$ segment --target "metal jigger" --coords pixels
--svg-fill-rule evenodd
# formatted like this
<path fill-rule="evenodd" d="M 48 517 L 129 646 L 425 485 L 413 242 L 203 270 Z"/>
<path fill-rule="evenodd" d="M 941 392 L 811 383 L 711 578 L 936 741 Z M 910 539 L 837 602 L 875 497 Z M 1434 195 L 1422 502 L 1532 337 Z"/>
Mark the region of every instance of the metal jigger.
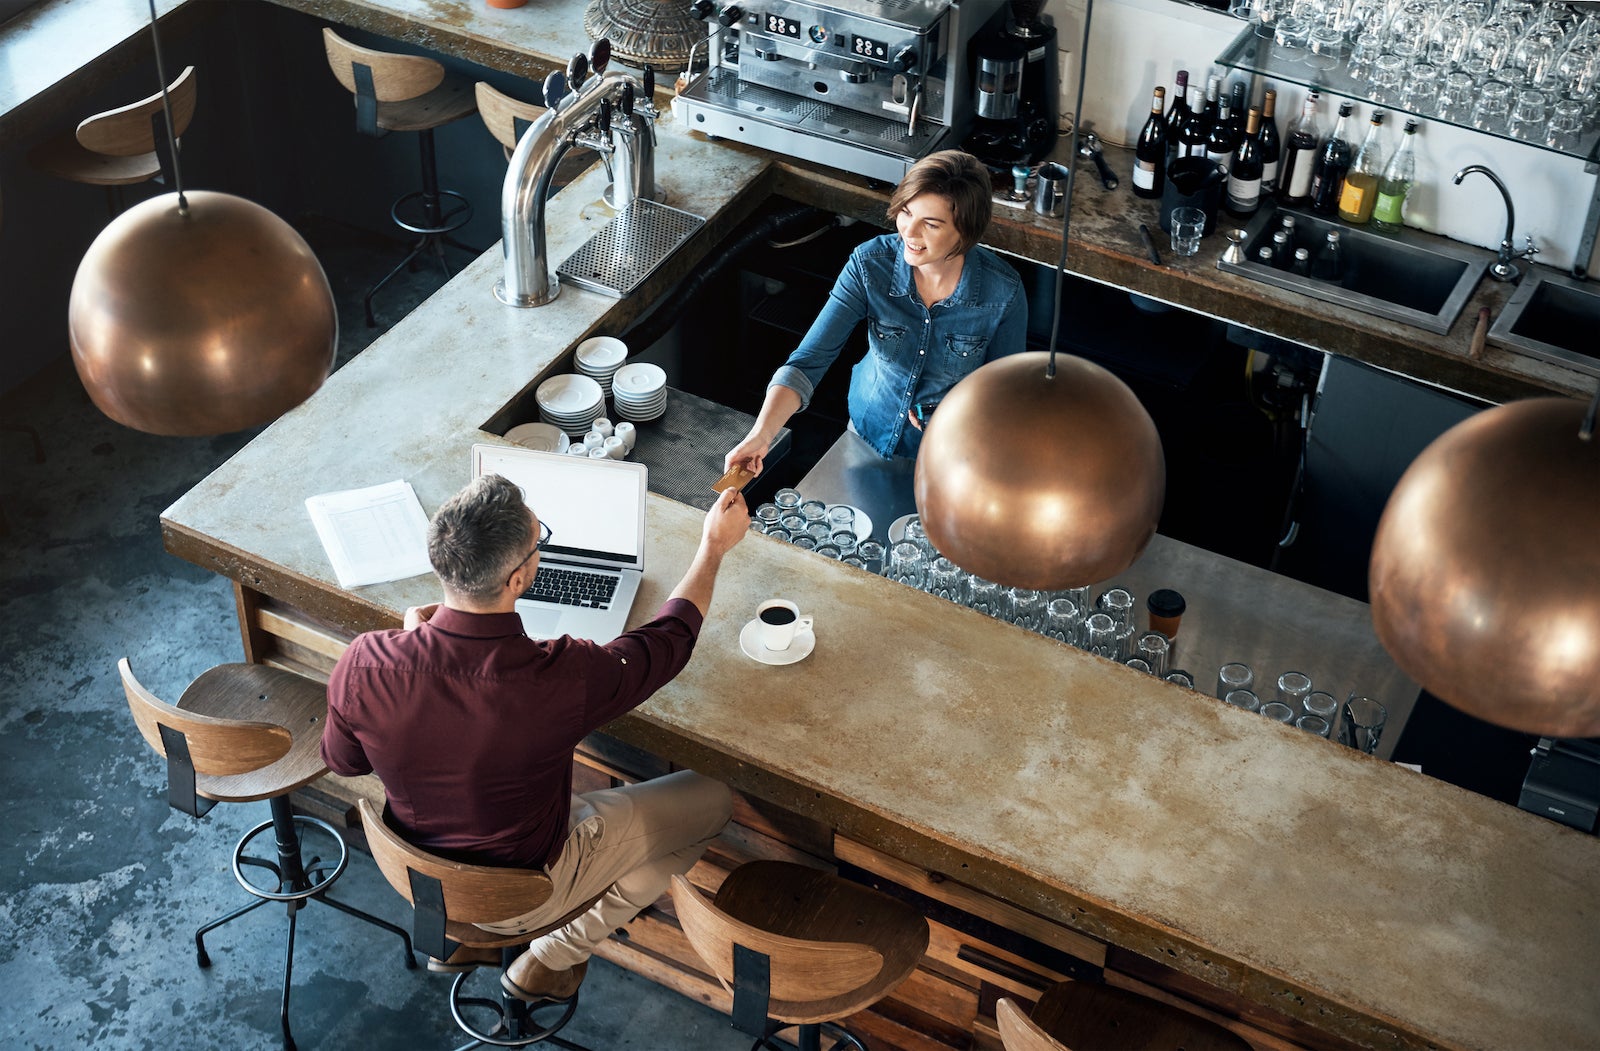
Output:
<path fill-rule="evenodd" d="M 1222 262 L 1230 264 L 1243 264 L 1247 260 L 1242 246 L 1248 235 L 1244 229 L 1236 228 L 1226 231 L 1225 235 L 1229 243 L 1221 258 Z"/>

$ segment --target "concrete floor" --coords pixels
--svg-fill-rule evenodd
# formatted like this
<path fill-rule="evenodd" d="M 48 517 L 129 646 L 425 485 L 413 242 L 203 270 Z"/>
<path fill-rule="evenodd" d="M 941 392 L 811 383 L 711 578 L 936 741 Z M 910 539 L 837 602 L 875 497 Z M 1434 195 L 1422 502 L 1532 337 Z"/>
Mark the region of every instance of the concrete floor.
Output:
<path fill-rule="evenodd" d="M 207 936 L 212 968 L 196 967 L 192 928 L 248 901 L 229 870 L 230 851 L 244 831 L 269 817 L 266 803 L 221 805 L 198 821 L 166 806 L 164 763 L 137 736 L 114 667 L 126 655 L 146 687 L 170 701 L 203 669 L 243 657 L 227 582 L 163 552 L 158 521 L 161 511 L 253 435 L 178 440 L 141 434 L 111 422 L 91 406 L 67 357 L 0 398 L 0 422 L 37 428 L 46 459 L 36 464 L 26 435 L 0 430 L 0 509 L 10 533 L 0 537 L 0 780 L 7 806 L 0 813 L 0 930 L 0 1046 L 7 1048 L 276 1048 L 285 923 L 282 906 L 269 905 Z M 448 978 L 404 969 L 397 937 L 314 904 L 300 914 L 290 1018 L 299 1048 L 452 1048 L 463 1040 L 447 1009 Z M 749 1044 L 717 1013 L 596 959 L 591 966 L 576 1017 L 563 1036 L 594 1049 L 741 1051 Z M 341 364 L 439 285 L 437 272 L 405 275 L 379 295 L 380 330 L 368 330 L 361 317 L 360 294 L 404 252 L 388 242 L 315 221 L 305 227 L 341 302 Z M 332 896 L 409 927 L 409 911 L 363 854 L 356 854 Z"/>

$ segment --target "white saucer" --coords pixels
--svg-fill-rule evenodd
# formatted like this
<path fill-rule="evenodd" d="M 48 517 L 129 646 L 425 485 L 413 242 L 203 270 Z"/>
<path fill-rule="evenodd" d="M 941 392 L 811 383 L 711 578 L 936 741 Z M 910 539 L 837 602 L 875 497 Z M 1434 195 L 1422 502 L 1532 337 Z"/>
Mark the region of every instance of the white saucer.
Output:
<path fill-rule="evenodd" d="M 740 635 L 740 647 L 745 655 L 763 664 L 777 666 L 789 665 L 804 659 L 813 651 L 816 641 L 814 631 L 808 630 L 797 632 L 788 649 L 780 651 L 767 650 L 759 640 L 759 619 L 752 619 L 742 629 Z"/>
<path fill-rule="evenodd" d="M 917 517 L 916 512 L 902 516 L 896 519 L 888 526 L 886 538 L 890 545 L 896 544 L 904 540 L 906 526 L 912 518 Z"/>
<path fill-rule="evenodd" d="M 835 507 L 844 506 L 855 512 L 852 526 L 852 530 L 858 542 L 866 540 L 871 536 L 873 524 L 871 518 L 863 510 L 852 505 L 831 504 L 826 507 L 829 512 Z"/>
<path fill-rule="evenodd" d="M 557 426 L 547 423 L 525 423 L 508 430 L 505 435 L 507 439 L 534 450 L 560 453 L 566 451 L 569 441 L 567 434 Z"/>

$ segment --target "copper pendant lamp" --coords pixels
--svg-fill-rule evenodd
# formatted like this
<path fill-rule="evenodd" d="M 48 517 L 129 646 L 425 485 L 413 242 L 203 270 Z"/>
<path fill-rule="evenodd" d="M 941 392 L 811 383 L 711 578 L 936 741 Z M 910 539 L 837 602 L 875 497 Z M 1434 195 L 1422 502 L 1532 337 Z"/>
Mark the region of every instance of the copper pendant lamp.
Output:
<path fill-rule="evenodd" d="M 1089 361 L 1055 353 L 1070 223 L 1074 166 L 1068 164 L 1060 257 L 1056 272 L 1050 351 L 1017 354 L 989 362 L 959 382 L 940 404 L 923 437 L 915 468 L 915 503 L 931 544 L 966 571 L 1002 584 L 1048 590 L 1090 585 L 1120 573 L 1135 561 L 1153 537 L 1166 491 L 1164 455 L 1155 425 L 1132 391 L 1111 373 Z M 1076 157 L 1093 1 L 1085 6 L 1070 156 Z M 992 431 L 999 420 L 1017 441 L 996 441 Z"/>
<path fill-rule="evenodd" d="M 76 272 L 69 303 L 69 337 L 75 366 L 93 402 L 112 419 L 138 430 L 161 435 L 192 436 L 226 433 L 269 422 L 314 393 L 332 369 L 337 339 L 337 318 L 329 282 L 308 246 L 292 228 L 264 207 L 224 193 L 183 190 L 169 108 L 167 125 L 176 191 L 140 203 L 113 220 L 93 242 Z M 167 92 L 153 0 L 151 18 L 158 74 Z"/>
<path fill-rule="evenodd" d="M 1541 398 L 1509 403 L 1482 412 L 1448 430 L 1419 455 L 1396 485 L 1378 525 L 1369 568 L 1370 603 L 1378 637 L 1400 667 L 1430 692 L 1469 714 L 1511 729 L 1553 737 L 1600 737 L 1600 438 L 1594 434 L 1600 392 L 1588 409 L 1575 399 Z"/>

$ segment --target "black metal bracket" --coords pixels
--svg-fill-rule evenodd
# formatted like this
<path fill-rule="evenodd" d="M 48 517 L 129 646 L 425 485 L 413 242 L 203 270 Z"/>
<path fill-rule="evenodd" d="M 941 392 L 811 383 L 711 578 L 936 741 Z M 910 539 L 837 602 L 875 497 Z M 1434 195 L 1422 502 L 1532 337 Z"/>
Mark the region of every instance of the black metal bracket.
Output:
<path fill-rule="evenodd" d="M 353 74 L 356 85 L 356 122 L 358 132 L 374 137 L 381 137 L 387 134 L 386 130 L 379 128 L 377 121 L 377 101 L 371 66 L 359 63 L 352 63 Z"/>
<path fill-rule="evenodd" d="M 767 1035 L 768 1012 L 770 997 L 771 965 L 770 956 L 736 943 L 733 947 L 733 1000 L 732 1023 L 735 1028 L 749 1035 L 763 1037 Z"/>
<path fill-rule="evenodd" d="M 456 947 L 446 937 L 446 911 L 441 881 L 408 868 L 407 872 L 414 911 L 413 942 L 418 950 L 437 960 L 446 960 Z"/>
<path fill-rule="evenodd" d="M 196 774 L 186 737 L 181 731 L 163 724 L 157 724 L 167 761 L 168 775 L 168 800 L 170 807 L 195 817 L 202 817 L 214 807 L 216 801 L 200 797 L 196 790 Z"/>

